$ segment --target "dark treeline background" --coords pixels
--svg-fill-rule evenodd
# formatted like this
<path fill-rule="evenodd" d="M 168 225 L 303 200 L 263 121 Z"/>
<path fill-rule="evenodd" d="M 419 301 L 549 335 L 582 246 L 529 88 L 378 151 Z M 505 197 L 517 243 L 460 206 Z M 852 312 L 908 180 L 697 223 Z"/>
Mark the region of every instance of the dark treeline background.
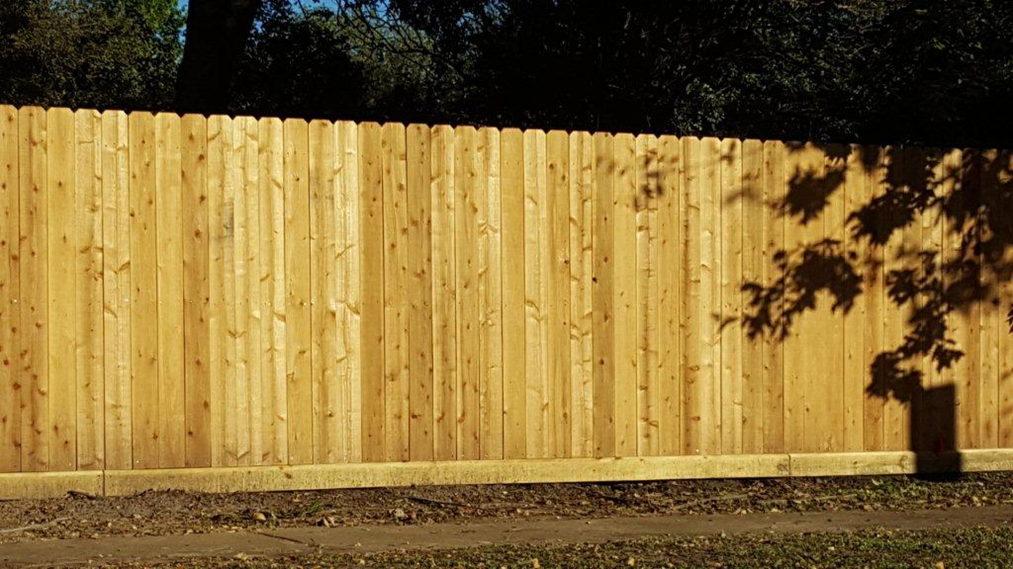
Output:
<path fill-rule="evenodd" d="M 268 115 L 575 129 L 958 146 L 1009 146 L 1013 129 L 1013 1 L 1000 0 L 358 0 L 331 2 L 261 0 L 253 30 L 235 70 L 227 105 L 216 112 Z M 6 0 L 0 3 L 0 101 L 14 104 L 174 111 L 176 80 L 186 38 L 186 12 L 171 0 Z"/>

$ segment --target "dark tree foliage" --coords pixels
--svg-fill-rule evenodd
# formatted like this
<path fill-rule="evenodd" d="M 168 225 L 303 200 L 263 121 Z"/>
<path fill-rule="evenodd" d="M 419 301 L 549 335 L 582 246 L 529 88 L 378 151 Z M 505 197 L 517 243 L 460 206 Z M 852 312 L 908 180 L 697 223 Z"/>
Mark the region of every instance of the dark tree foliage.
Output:
<path fill-rule="evenodd" d="M 179 32 L 184 17 L 173 0 L 19 0 L 0 3 L 0 91 L 0 101 L 21 105 L 30 105 L 138 109 L 163 109 L 172 107 L 177 64 L 182 48 Z"/>
<path fill-rule="evenodd" d="M 178 73 L 175 109 L 182 112 L 224 112 L 231 97 L 233 81 L 237 73 L 241 57 L 262 0 L 189 0 L 187 22 L 187 40 Z"/>
<path fill-rule="evenodd" d="M 458 0 L 436 3 L 419 0 L 391 0 L 390 9 L 407 25 L 419 27 L 434 38 L 434 61 L 453 60 L 452 70 L 441 73 L 436 80 L 454 90 L 424 110 L 435 119 L 544 127 L 713 134 L 793 139 L 944 144 L 1002 145 L 1013 125 L 1005 106 L 1013 86 L 1013 3 L 987 0 L 837 0 L 621 1 L 553 0 Z"/>
<path fill-rule="evenodd" d="M 339 20 L 332 11 L 318 7 L 301 12 L 285 1 L 270 0 L 265 2 L 258 15 L 255 27 L 238 64 L 238 71 L 227 108 L 230 112 L 260 115 L 319 117 L 346 117 L 359 115 L 363 86 L 368 80 L 361 65 L 352 60 L 349 42 Z"/>

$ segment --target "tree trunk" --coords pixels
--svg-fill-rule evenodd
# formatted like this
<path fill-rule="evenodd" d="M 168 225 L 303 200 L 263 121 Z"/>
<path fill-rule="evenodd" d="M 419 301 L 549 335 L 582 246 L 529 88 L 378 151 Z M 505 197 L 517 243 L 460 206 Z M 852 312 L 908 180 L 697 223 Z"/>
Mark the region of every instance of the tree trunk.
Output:
<path fill-rule="evenodd" d="M 177 77 L 176 104 L 178 112 L 220 113 L 225 111 L 229 102 L 232 83 L 256 14 L 262 0 L 190 0 L 187 19 L 186 38 L 183 57 Z"/>

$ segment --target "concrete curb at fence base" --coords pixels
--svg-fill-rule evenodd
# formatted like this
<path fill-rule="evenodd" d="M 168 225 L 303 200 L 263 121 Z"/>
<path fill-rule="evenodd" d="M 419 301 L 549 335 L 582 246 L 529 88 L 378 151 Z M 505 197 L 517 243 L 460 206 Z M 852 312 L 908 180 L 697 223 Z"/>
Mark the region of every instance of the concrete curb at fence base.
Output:
<path fill-rule="evenodd" d="M 71 491 L 96 495 L 121 496 L 152 490 L 182 490 L 200 492 L 238 492 L 302 490 L 422 485 L 602 482 L 721 478 L 760 478 L 869 475 L 902 475 L 922 473 L 999 471 L 1013 470 L 1013 449 L 988 449 L 939 454 L 902 451 L 811 454 L 805 453 L 659 457 L 492 460 L 482 461 L 375 463 L 355 464 L 123 470 L 0 474 L 0 499 L 59 497 Z"/>

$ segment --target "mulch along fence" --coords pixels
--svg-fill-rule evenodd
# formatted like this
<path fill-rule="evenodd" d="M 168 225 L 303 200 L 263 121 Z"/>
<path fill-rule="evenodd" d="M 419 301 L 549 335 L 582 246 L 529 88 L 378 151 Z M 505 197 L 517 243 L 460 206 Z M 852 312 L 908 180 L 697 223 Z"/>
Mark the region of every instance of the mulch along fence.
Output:
<path fill-rule="evenodd" d="M 803 144 L 771 141 L 463 127 L 287 120 L 3 106 L 0 120 L 0 472 L 33 474 L 0 475 L 0 494 L 39 495 L 75 488 L 111 493 L 163 486 L 222 490 L 444 482 L 551 481 L 914 471 L 917 449 L 937 453 L 1013 447 L 1013 339 L 1005 328 L 1010 286 L 945 314 L 945 325 L 965 356 L 941 371 L 922 353 L 908 358 L 924 374 L 911 397 L 876 387 L 875 358 L 905 341 L 917 307 L 893 301 L 891 274 L 920 258 L 911 251 L 961 254 L 948 217 L 922 214 L 878 247 L 852 229 L 862 207 L 899 185 L 913 188 L 924 173 L 935 195 L 947 195 L 987 176 L 975 164 L 1009 159 L 1005 153 Z M 790 271 L 793 255 L 808 248 L 834 248 L 858 269 L 843 278 L 832 263 L 808 277 Z M 969 452 L 961 469 L 1005 468 L 1010 457 L 998 451 Z M 834 305 L 834 280 L 862 290 L 847 306 Z M 790 282 L 812 283 L 811 305 L 796 316 L 784 309 L 806 301 Z M 757 335 L 749 317 L 762 307 L 776 319 Z M 888 175 L 892 163 L 915 164 L 910 182 Z"/>

